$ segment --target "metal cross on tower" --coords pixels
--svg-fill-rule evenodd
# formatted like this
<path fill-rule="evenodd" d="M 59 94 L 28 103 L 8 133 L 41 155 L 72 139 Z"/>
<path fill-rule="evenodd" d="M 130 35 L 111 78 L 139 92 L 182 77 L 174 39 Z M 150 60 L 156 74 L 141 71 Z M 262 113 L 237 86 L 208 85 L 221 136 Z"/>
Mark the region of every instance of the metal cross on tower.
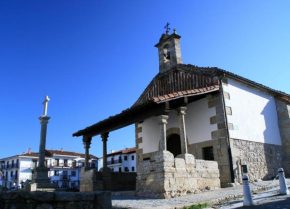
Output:
<path fill-rule="evenodd" d="M 168 34 L 170 29 L 169 27 L 170 23 L 167 22 L 166 26 L 164 27 L 166 30 L 166 34 Z"/>

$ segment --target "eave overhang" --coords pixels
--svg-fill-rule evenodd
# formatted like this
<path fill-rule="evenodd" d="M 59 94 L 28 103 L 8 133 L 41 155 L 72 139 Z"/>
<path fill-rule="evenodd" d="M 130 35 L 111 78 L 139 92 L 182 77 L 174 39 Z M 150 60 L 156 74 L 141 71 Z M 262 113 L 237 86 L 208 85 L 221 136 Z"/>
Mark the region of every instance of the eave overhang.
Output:
<path fill-rule="evenodd" d="M 204 98 L 205 94 L 208 94 L 219 90 L 219 84 L 214 86 L 184 91 L 175 92 L 171 94 L 167 94 L 162 96 L 154 97 L 146 102 L 136 106 L 132 106 L 132 107 L 123 111 L 119 114 L 110 117 L 93 125 L 79 131 L 73 134 L 73 136 L 80 136 L 84 135 L 89 136 L 95 136 L 106 132 L 110 132 L 144 120 L 149 117 L 156 116 L 163 114 L 168 114 L 168 107 L 165 103 L 170 103 L 169 107 L 172 109 L 176 108 L 184 103 L 184 98 L 187 98 L 188 103 L 195 101 L 199 99 Z"/>

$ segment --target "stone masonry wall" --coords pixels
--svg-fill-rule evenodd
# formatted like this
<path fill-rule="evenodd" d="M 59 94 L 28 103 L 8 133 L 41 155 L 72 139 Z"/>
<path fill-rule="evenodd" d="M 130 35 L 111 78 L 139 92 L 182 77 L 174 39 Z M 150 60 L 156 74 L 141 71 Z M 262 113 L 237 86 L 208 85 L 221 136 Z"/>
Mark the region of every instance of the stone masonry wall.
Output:
<path fill-rule="evenodd" d="M 286 102 L 279 100 L 275 99 L 277 111 L 278 118 L 278 122 L 281 138 L 283 150 L 283 166 L 285 173 L 286 177 L 290 177 L 290 104 L 289 104 Z"/>
<path fill-rule="evenodd" d="M 37 192 L 17 191 L 9 192 L 0 192 L 0 208 L 23 209 L 108 209 L 112 208 L 111 196 L 111 192 L 92 192 L 88 193 L 72 192 Z"/>
<path fill-rule="evenodd" d="M 203 159 L 203 148 L 212 146 L 213 148 L 214 159 L 218 164 L 218 168 L 220 172 L 220 176 L 221 184 L 222 187 L 227 187 L 229 182 L 230 183 L 231 183 L 229 167 L 228 147 L 226 146 L 227 142 L 225 138 L 221 138 L 221 139 L 212 140 L 193 144 L 190 144 L 188 150 L 189 153 L 194 155 L 197 159 Z"/>
<path fill-rule="evenodd" d="M 226 187 L 232 182 L 231 177 L 230 165 L 229 158 L 227 132 L 227 127 L 230 129 L 232 126 L 232 124 L 228 124 L 226 125 L 225 114 L 231 114 L 228 106 L 224 111 L 221 94 L 219 91 L 218 93 L 207 95 L 208 103 L 208 108 L 214 107 L 216 111 L 216 115 L 210 118 L 210 124 L 216 124 L 218 129 L 218 130 L 211 132 L 212 140 L 192 145 L 190 145 L 192 151 L 197 150 L 195 151 L 199 152 L 197 158 L 202 159 L 201 153 L 203 148 L 207 146 L 213 146 L 214 152 L 214 160 L 218 162 L 219 169 L 220 173 L 221 186 Z M 224 92 L 224 99 L 231 99 L 228 93 Z M 225 79 L 222 81 L 223 85 L 227 85 L 227 80 Z"/>
<path fill-rule="evenodd" d="M 217 162 L 213 161 L 195 160 L 193 156 L 189 154 L 187 154 L 181 158 L 174 158 L 173 154 L 167 151 L 160 151 L 155 153 L 154 160 L 148 160 L 137 163 L 137 182 L 136 191 L 138 196 L 158 198 L 168 198 L 180 196 L 190 193 L 195 193 L 204 190 L 211 190 L 220 188 L 219 172 Z"/>
<path fill-rule="evenodd" d="M 89 170 L 85 170 L 84 167 L 81 171 L 80 190 L 81 192 L 102 191 L 116 191 L 135 190 L 136 188 L 136 173 L 125 173 L 111 172 L 111 170 L 107 168 L 101 172 L 98 172 L 93 169 Z"/>
<path fill-rule="evenodd" d="M 248 174 L 251 181 L 258 179 L 263 179 L 267 180 L 272 179 L 276 176 L 278 168 L 282 166 L 282 147 L 278 145 L 267 144 L 263 143 L 235 139 L 231 139 L 232 153 L 234 168 L 235 180 L 240 183 L 242 183 L 242 174 L 241 165 L 248 165 Z"/>

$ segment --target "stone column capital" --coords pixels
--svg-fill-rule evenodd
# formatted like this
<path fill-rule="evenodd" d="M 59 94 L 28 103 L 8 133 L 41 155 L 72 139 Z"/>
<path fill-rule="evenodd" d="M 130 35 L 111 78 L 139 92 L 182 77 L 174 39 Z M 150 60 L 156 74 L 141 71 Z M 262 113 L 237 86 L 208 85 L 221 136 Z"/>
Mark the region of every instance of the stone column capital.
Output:
<path fill-rule="evenodd" d="M 102 141 L 108 141 L 109 132 L 106 132 L 104 133 L 101 134 Z"/>
<path fill-rule="evenodd" d="M 182 114 L 180 115 L 186 115 L 186 112 L 185 112 L 187 109 L 187 107 L 184 106 L 176 108 L 176 110 L 178 113 L 178 115 Z"/>
<path fill-rule="evenodd" d="M 90 144 L 91 144 L 92 137 L 89 137 L 84 135 L 83 138 L 84 149 L 85 148 L 90 148 Z"/>
<path fill-rule="evenodd" d="M 48 124 L 48 122 L 50 118 L 50 117 L 45 116 L 41 116 L 39 117 L 40 123 L 41 124 Z"/>
<path fill-rule="evenodd" d="M 169 117 L 168 115 L 161 115 L 159 116 L 158 117 L 158 124 L 161 125 L 169 123 L 167 121 Z"/>

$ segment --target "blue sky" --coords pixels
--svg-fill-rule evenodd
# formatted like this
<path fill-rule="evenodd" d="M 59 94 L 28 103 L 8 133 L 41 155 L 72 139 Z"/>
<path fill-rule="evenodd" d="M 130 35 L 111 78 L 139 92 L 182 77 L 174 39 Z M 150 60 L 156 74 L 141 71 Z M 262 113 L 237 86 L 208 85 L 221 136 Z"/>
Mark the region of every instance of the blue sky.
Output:
<path fill-rule="evenodd" d="M 85 152 L 80 137 L 71 137 L 73 133 L 117 113 L 131 106 L 158 72 L 158 57 L 157 50 L 154 46 L 165 31 L 164 26 L 168 21 L 181 37 L 181 51 L 184 64 L 218 67 L 237 74 L 275 89 L 290 93 L 289 83 L 290 73 L 290 1 L 251 1 L 244 0 L 196 1 L 151 0 L 141 1 L 132 0 L 84 1 L 66 0 L 36 1 L 14 1 L 2 0 L 0 4 L 0 126 L 0 158 L 6 157 L 26 152 L 28 148 L 38 152 L 40 136 L 40 126 L 38 118 L 43 112 L 42 104 L 45 95 L 49 95 L 48 114 L 51 118 L 48 125 L 47 148 Z M 121 149 L 135 146 L 134 126 L 129 127 L 110 133 L 108 144 L 108 151 Z M 102 156 L 102 145 L 100 136 L 95 136 L 90 151 L 97 156 Z"/>

